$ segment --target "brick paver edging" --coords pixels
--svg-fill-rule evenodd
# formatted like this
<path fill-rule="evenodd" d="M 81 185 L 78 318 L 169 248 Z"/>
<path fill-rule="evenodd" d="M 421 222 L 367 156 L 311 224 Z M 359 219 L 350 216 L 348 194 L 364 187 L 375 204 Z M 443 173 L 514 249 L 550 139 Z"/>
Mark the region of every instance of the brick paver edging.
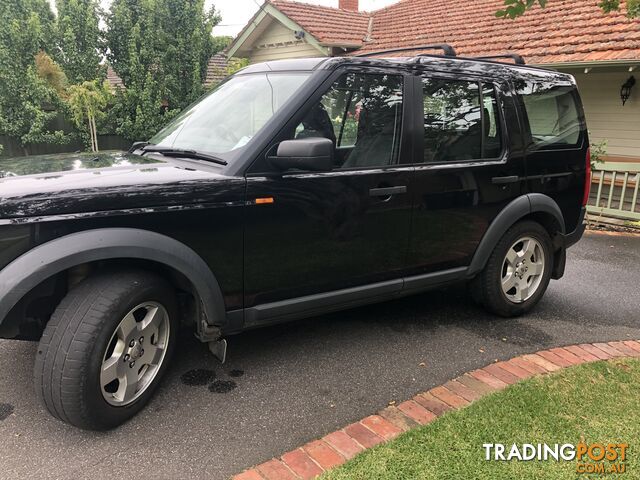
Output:
<path fill-rule="evenodd" d="M 447 411 L 464 407 L 488 393 L 499 390 L 526 378 L 559 370 L 563 368 L 588 362 L 624 357 L 640 357 L 640 340 L 629 340 L 604 343 L 583 344 L 554 348 L 513 358 L 507 361 L 500 361 L 470 372 L 397 405 L 387 407 L 377 413 L 300 447 L 236 475 L 232 480 L 304 480 L 313 479 L 327 470 L 342 464 L 364 450 L 397 437 L 401 433 L 415 427 L 429 423 Z"/>

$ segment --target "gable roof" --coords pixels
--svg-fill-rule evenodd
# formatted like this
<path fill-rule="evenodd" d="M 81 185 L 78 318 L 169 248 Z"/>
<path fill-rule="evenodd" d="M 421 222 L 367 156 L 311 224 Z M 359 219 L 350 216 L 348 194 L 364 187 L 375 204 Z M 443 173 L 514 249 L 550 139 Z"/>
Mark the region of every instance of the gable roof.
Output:
<path fill-rule="evenodd" d="M 446 42 L 453 45 L 460 55 L 473 56 L 503 53 L 508 50 L 523 55 L 530 64 L 551 64 L 629 59 L 640 60 L 640 19 L 630 20 L 623 12 L 603 13 L 596 0 L 556 0 L 549 2 L 545 9 L 535 8 L 515 20 L 496 18 L 495 13 L 502 3 L 494 0 L 403 0 L 373 13 L 373 22 L 372 40 L 361 50 L 370 51 L 421 44 Z"/>
<path fill-rule="evenodd" d="M 302 26 L 320 42 L 324 45 L 352 46 L 357 47 L 363 45 L 368 33 L 370 14 L 363 12 L 357 12 L 291 1 L 279 0 L 267 0 L 274 6 L 288 17 Z"/>
<path fill-rule="evenodd" d="M 640 60 L 640 19 L 628 19 L 624 13 L 625 1 L 621 2 L 624 11 L 604 14 L 598 5 L 598 0 L 553 0 L 543 9 L 537 7 L 515 20 L 496 18 L 495 13 L 502 3 L 496 0 L 401 0 L 397 3 L 373 12 L 355 12 L 285 0 L 266 0 L 264 6 L 273 7 L 311 34 L 319 44 L 358 48 L 358 53 L 371 52 L 385 49 L 435 43 L 450 43 L 462 56 L 477 56 L 514 52 L 523 55 L 529 64 L 589 63 L 599 61 Z M 256 21 L 255 17 L 246 28 Z"/>

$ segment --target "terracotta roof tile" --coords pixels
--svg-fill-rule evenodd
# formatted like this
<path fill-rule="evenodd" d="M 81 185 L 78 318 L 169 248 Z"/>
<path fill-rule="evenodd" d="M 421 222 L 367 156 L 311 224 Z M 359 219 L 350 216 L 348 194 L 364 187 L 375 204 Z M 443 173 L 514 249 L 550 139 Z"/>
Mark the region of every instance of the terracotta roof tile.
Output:
<path fill-rule="evenodd" d="M 409 46 L 419 43 L 437 43 L 446 42 L 452 44 L 460 55 L 473 56 L 503 53 L 509 51 L 520 53 L 531 63 L 557 63 L 601 60 L 640 59 L 640 19 L 630 19 L 625 16 L 624 11 L 604 14 L 595 0 L 566 0 L 550 2 L 545 9 L 536 8 L 514 21 L 496 18 L 494 13 L 501 4 L 495 0 L 403 0 L 384 9 L 373 12 L 373 27 L 371 39 L 362 50 L 368 52 L 389 48 Z"/>
<path fill-rule="evenodd" d="M 210 86 L 218 83 L 225 78 L 228 74 L 228 63 L 227 56 L 223 53 L 219 53 L 212 56 L 209 60 L 207 66 L 207 70 L 206 77 L 204 83 L 205 86 Z"/>
<path fill-rule="evenodd" d="M 363 45 L 361 52 L 367 52 L 419 44 L 447 42 L 453 45 L 460 55 L 473 56 L 496 54 L 512 51 L 522 54 L 529 63 L 557 63 L 601 60 L 640 59 L 640 19 L 628 19 L 623 11 L 604 14 L 598 6 L 598 0 L 556 0 L 543 9 L 536 8 L 514 21 L 495 18 L 495 11 L 501 6 L 498 0 L 404 0 L 390 6 L 370 13 L 349 11 L 285 0 L 268 0 L 279 10 L 304 28 L 322 43 L 342 45 Z"/>
<path fill-rule="evenodd" d="M 362 12 L 352 12 L 339 9 L 283 0 L 269 0 L 276 8 L 300 25 L 322 43 L 327 44 L 362 46 L 367 34 L 369 23 L 369 14 Z"/>
<path fill-rule="evenodd" d="M 124 88 L 124 84 L 123 81 L 111 66 L 112 65 L 107 65 L 106 79 L 113 90 L 120 88 Z"/>

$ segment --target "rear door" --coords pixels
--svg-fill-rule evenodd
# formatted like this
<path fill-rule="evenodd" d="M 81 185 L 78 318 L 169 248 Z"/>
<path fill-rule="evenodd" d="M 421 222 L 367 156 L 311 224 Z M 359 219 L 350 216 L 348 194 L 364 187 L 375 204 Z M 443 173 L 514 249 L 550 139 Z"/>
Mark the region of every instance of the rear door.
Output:
<path fill-rule="evenodd" d="M 415 79 L 422 101 L 419 121 L 423 132 L 414 160 L 416 168 L 412 185 L 414 206 L 411 239 L 408 258 L 410 273 L 416 275 L 467 266 L 488 226 L 495 217 L 509 202 L 522 193 L 521 178 L 525 171 L 514 102 L 508 84 L 504 82 L 462 75 L 450 76 L 432 73 L 426 73 Z M 516 130 L 511 137 L 507 132 L 507 125 Z"/>
<path fill-rule="evenodd" d="M 525 79 L 517 83 L 517 87 L 524 126 L 526 151 L 527 181 L 526 187 L 528 192 L 541 193 L 553 198 L 560 207 L 564 216 L 566 231 L 571 233 L 578 225 L 585 184 L 585 170 L 588 141 L 584 116 L 575 85 L 568 81 L 561 81 L 556 78 L 541 74 L 536 76 L 528 71 Z"/>
<path fill-rule="evenodd" d="M 412 203 L 409 189 L 413 167 L 401 161 L 411 154 L 404 127 L 407 113 L 405 106 L 405 76 L 397 71 L 377 70 L 374 74 L 351 71 L 337 72 L 286 127 L 282 135 L 274 140 L 273 148 L 282 140 L 312 137 L 325 137 L 334 141 L 336 165 L 330 172 L 287 171 L 281 174 L 270 169 L 268 162 L 260 159 L 247 174 L 247 200 L 245 238 L 245 307 L 283 302 L 299 297 L 401 278 L 405 268 Z M 247 326 L 265 321 L 247 314 Z M 398 281 L 383 291 L 398 290 L 402 282 Z M 267 203 L 256 203 L 256 199 L 269 199 Z"/>

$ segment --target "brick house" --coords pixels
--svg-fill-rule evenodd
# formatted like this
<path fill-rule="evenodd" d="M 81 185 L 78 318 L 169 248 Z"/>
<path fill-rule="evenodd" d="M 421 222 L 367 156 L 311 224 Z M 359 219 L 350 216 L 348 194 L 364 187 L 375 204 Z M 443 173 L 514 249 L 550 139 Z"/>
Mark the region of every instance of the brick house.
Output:
<path fill-rule="evenodd" d="M 523 55 L 528 63 L 571 73 L 576 77 L 582 95 L 593 142 L 608 140 L 607 160 L 619 162 L 640 162 L 640 75 L 640 19 L 631 20 L 620 12 L 604 14 L 598 6 L 598 0 L 553 0 L 543 9 L 536 9 L 513 21 L 495 18 L 495 12 L 502 4 L 502 0 L 405 0 L 373 12 L 358 11 L 358 0 L 339 0 L 338 9 L 282 0 L 267 0 L 227 49 L 227 56 L 246 57 L 252 62 L 289 58 L 328 56 L 373 52 L 385 49 L 445 42 L 451 44 L 460 56 L 478 56 L 514 52 Z M 624 107 L 621 97 L 621 87 L 634 73 L 639 79 Z"/>

